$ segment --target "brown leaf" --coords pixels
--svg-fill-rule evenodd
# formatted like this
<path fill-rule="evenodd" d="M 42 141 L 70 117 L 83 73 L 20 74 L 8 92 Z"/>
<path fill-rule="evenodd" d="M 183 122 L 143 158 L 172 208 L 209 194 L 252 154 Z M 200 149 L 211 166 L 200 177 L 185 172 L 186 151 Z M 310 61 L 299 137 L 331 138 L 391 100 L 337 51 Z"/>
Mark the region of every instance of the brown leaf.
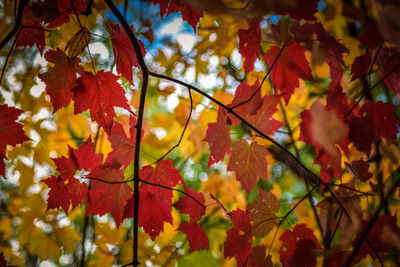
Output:
<path fill-rule="evenodd" d="M 68 42 L 66 46 L 66 50 L 69 58 L 74 58 L 82 53 L 89 43 L 91 39 L 91 35 L 87 28 L 83 27 L 85 28 L 80 29 Z"/>
<path fill-rule="evenodd" d="M 258 197 L 249 207 L 250 217 L 252 224 L 252 230 L 255 236 L 261 236 L 267 234 L 273 230 L 273 227 L 277 225 L 277 219 L 275 213 L 278 212 L 280 205 L 277 198 L 270 192 L 259 190 Z"/>

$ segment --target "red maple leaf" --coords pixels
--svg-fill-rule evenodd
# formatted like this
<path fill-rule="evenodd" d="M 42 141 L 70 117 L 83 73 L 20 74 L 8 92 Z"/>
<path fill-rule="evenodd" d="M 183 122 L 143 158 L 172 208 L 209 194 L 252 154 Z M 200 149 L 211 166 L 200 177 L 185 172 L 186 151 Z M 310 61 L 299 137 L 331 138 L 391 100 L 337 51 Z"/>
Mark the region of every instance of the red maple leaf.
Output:
<path fill-rule="evenodd" d="M 400 64 L 400 54 L 397 49 L 385 47 L 383 47 L 379 55 L 377 63 L 381 68 L 378 72 L 379 77 L 382 78 L 390 72 L 394 70 L 384 81 L 385 85 L 393 92 L 396 94 L 400 94 L 400 68 L 393 69 Z"/>
<path fill-rule="evenodd" d="M 69 157 L 65 157 L 63 156 L 59 158 L 52 159 L 56 167 L 56 170 L 59 172 L 59 176 L 66 180 L 72 179 L 75 175 L 75 173 L 79 168 L 76 161 L 74 161 L 72 154 L 72 148 L 69 147 Z"/>
<path fill-rule="evenodd" d="M 139 225 L 142 226 L 145 232 L 150 235 L 151 239 L 153 240 L 163 231 L 164 223 L 165 222 L 172 224 L 171 205 L 171 201 L 163 195 L 161 195 L 156 192 L 150 191 L 150 188 L 144 189 L 142 184 L 140 191 L 139 214 Z"/>
<path fill-rule="evenodd" d="M 348 151 L 348 143 L 347 134 L 348 130 L 342 118 L 340 118 L 337 112 L 330 110 L 319 101 L 315 101 L 309 110 L 303 111 L 301 114 L 302 121 L 300 125 L 301 134 L 299 139 L 311 145 L 315 146 L 316 156 L 314 160 L 314 164 L 320 164 L 321 168 L 320 171 L 321 179 L 327 182 L 330 182 L 334 176 L 341 178 L 341 154 L 338 148 L 338 146 L 347 153 Z"/>
<path fill-rule="evenodd" d="M 185 222 L 183 222 L 180 226 L 178 230 L 185 234 L 187 238 L 190 248 L 190 252 L 193 252 L 202 248 L 206 249 L 207 251 L 209 248 L 209 241 L 207 236 L 203 228 L 200 226 L 196 224 Z"/>
<path fill-rule="evenodd" d="M 54 112 L 63 106 L 68 105 L 71 101 L 73 97 L 73 89 L 77 84 L 77 73 L 83 73 L 83 68 L 78 65 L 81 59 L 77 58 L 71 59 L 67 57 L 63 51 L 57 48 L 56 52 L 55 50 L 50 50 L 45 53 L 45 57 L 47 61 L 53 63 L 55 67 L 49 67 L 47 72 L 37 75 L 46 85 L 46 92 L 50 97 Z"/>
<path fill-rule="evenodd" d="M 357 79 L 361 77 L 365 74 L 366 74 L 368 70 L 370 67 L 372 60 L 372 55 L 371 50 L 368 49 L 365 54 L 360 56 L 356 57 L 351 67 L 352 79 L 352 81 Z"/>
<path fill-rule="evenodd" d="M 248 266 L 255 267 L 272 267 L 274 266 L 272 262 L 272 256 L 268 254 L 267 258 L 265 254 L 265 250 L 264 246 L 256 246 L 252 248 L 252 254 L 248 262 Z"/>
<path fill-rule="evenodd" d="M 359 111 L 360 117 L 352 117 L 349 123 L 349 139 L 353 142 L 357 149 L 366 153 L 369 154 L 371 150 L 371 145 L 377 141 L 379 137 L 383 137 L 395 143 L 398 130 L 398 121 L 395 112 L 395 107 L 390 104 L 379 101 L 376 104 L 369 101 L 363 105 Z"/>
<path fill-rule="evenodd" d="M 23 12 L 22 23 L 22 27 L 19 34 L 15 44 L 18 47 L 24 46 L 28 46 L 33 47 L 35 44 L 42 55 L 46 45 L 45 38 L 45 32 L 41 23 L 41 18 L 38 17 L 32 6 L 26 6 Z"/>
<path fill-rule="evenodd" d="M 227 115 L 224 109 L 219 108 L 218 113 L 217 122 L 208 124 L 208 128 L 206 134 L 205 140 L 209 143 L 210 150 L 210 154 L 208 163 L 208 167 L 215 163 L 223 160 L 226 154 L 230 154 L 232 145 L 230 135 L 230 125 L 227 124 Z"/>
<path fill-rule="evenodd" d="M 250 101 L 248 101 L 255 91 L 259 88 L 260 84 L 258 80 L 251 86 L 245 81 L 240 84 L 236 89 L 234 98 L 231 105 L 228 106 L 232 107 L 237 105 L 241 105 L 237 107 L 236 106 L 235 111 L 245 119 L 248 119 L 248 117 L 255 114 L 259 110 L 263 103 L 261 96 L 261 92 L 259 91 L 252 97 Z M 229 117 L 234 125 L 236 124 L 240 124 L 240 120 L 235 117 L 231 115 Z"/>
<path fill-rule="evenodd" d="M 140 171 L 140 178 L 145 181 L 155 184 L 158 184 L 170 187 L 174 187 L 180 184 L 184 183 L 180 174 L 178 170 L 173 167 L 173 160 L 161 160 L 156 164 L 155 168 L 150 165 L 143 167 Z M 144 183 L 141 185 L 141 189 L 150 191 L 158 194 L 163 196 L 171 202 L 172 198 L 172 191 L 150 185 Z"/>
<path fill-rule="evenodd" d="M 189 214 L 190 218 L 190 222 L 191 224 L 195 224 L 205 213 L 205 208 L 201 206 L 191 198 L 189 196 L 185 195 L 185 196 L 181 197 L 174 205 L 180 212 L 185 214 Z M 196 191 L 190 188 L 186 187 L 185 188 L 185 192 L 194 198 L 202 204 L 204 205 L 205 201 L 203 194 Z"/>
<path fill-rule="evenodd" d="M 91 173 L 87 175 L 87 178 L 96 178 L 91 180 L 92 182 L 92 187 L 89 191 L 89 196 L 90 198 L 88 202 L 87 209 L 88 214 L 97 215 L 103 215 L 107 213 L 110 213 L 118 226 L 123 221 L 124 210 L 128 200 L 132 194 L 132 188 L 126 183 L 122 183 L 125 179 L 124 174 L 122 169 L 115 169 L 102 166 L 98 166 Z M 117 183 L 111 184 L 113 182 Z"/>
<path fill-rule="evenodd" d="M 94 145 L 90 137 L 84 142 L 84 143 L 80 145 L 78 149 L 74 149 L 69 146 L 68 158 L 63 156 L 59 158 L 52 159 L 56 166 L 57 171 L 59 172 L 61 177 L 65 180 L 72 178 L 75 176 L 76 171 L 83 169 L 86 171 L 90 171 L 101 164 L 103 159 L 103 155 L 95 153 Z"/>
<path fill-rule="evenodd" d="M 333 37 L 328 34 L 324 28 L 320 22 L 313 24 L 314 26 L 314 30 L 317 36 L 317 38 L 321 45 L 327 53 L 326 57 L 333 59 L 337 61 L 342 65 L 344 65 L 344 62 L 342 57 L 342 53 L 349 53 L 349 51 L 346 47 L 341 44 Z"/>
<path fill-rule="evenodd" d="M 246 140 L 241 139 L 236 141 L 231 155 L 228 163 L 227 170 L 230 171 L 235 171 L 236 178 L 240 183 L 245 190 L 249 194 L 260 177 L 267 179 L 268 173 L 267 162 L 265 158 L 267 154 L 267 149 L 260 145 L 255 142 L 253 142 L 249 145 Z"/>
<path fill-rule="evenodd" d="M 318 0 L 297 0 L 293 2 L 295 2 L 295 6 L 288 9 L 287 11 L 291 17 L 295 19 L 300 21 L 301 19 L 310 20 L 315 20 L 314 14 L 319 10 L 317 10 L 318 6 Z"/>
<path fill-rule="evenodd" d="M 79 180 L 80 179 L 75 178 L 76 173 L 80 170 L 90 171 L 102 164 L 103 155 L 95 153 L 94 146 L 90 136 L 84 143 L 80 145 L 78 149 L 69 148 L 68 157 L 62 157 L 54 159 L 53 160 L 59 173 L 59 176 L 54 179 L 54 176 L 44 180 L 44 182 L 48 185 L 50 189 L 47 209 L 53 209 L 61 206 L 64 210 L 68 214 L 69 204 L 72 203 L 72 210 L 83 202 L 88 200 L 88 184 Z M 62 192 L 62 196 L 60 200 L 56 199 Z M 77 177 L 81 179 L 85 177 Z"/>
<path fill-rule="evenodd" d="M 122 107 L 131 112 L 131 110 L 125 95 L 124 90 L 118 82 L 118 77 L 112 73 L 101 70 L 95 75 L 89 72 L 84 72 L 81 77 L 78 78 L 78 84 L 75 88 L 74 100 L 75 102 L 75 112 L 80 113 L 88 109 L 90 110 L 91 118 L 95 121 L 108 132 L 110 131 L 113 123 L 113 117 L 115 116 L 114 107 Z"/>
<path fill-rule="evenodd" d="M 76 160 L 79 169 L 84 169 L 87 171 L 89 171 L 93 169 L 101 164 L 103 159 L 103 155 L 101 154 L 95 153 L 95 148 L 93 143 L 90 137 L 84 142 L 85 143 L 80 144 L 78 149 L 72 149 L 72 151 L 73 155 Z M 71 158 L 71 153 L 70 156 Z"/>
<path fill-rule="evenodd" d="M 87 5 L 85 0 L 80 0 L 58 0 L 57 2 L 58 10 L 58 14 L 52 18 L 48 18 L 49 24 L 46 26 L 49 28 L 54 28 L 62 25 L 66 23 L 70 20 L 70 15 L 75 15 L 75 10 L 77 14 L 81 15 L 84 10 L 85 10 Z M 73 6 L 72 4 L 71 2 L 73 2 Z"/>
<path fill-rule="evenodd" d="M 4 256 L 4 252 L 1 252 L 0 255 L 0 266 L 3 267 L 7 267 L 8 265 L 6 260 Z"/>
<path fill-rule="evenodd" d="M 131 161 L 132 161 L 134 157 L 134 153 L 136 134 L 136 119 L 131 116 L 130 119 L 130 127 L 129 138 L 126 134 L 122 125 L 118 122 L 114 122 L 109 137 L 110 142 L 113 149 L 108 155 L 106 160 L 106 164 L 113 167 L 118 168 L 122 166 L 128 166 Z"/>
<path fill-rule="evenodd" d="M 369 163 L 365 161 L 361 160 L 357 160 L 359 161 L 352 161 L 351 163 L 345 162 L 345 165 L 348 170 L 353 177 L 358 179 L 364 182 L 367 182 L 371 177 L 372 179 L 373 174 L 368 171 L 369 167 Z"/>
<path fill-rule="evenodd" d="M 6 151 L 7 145 L 15 146 L 16 145 L 30 140 L 25 134 L 23 130 L 23 125 L 19 123 L 15 122 L 23 111 L 19 109 L 13 107 L 9 107 L 6 105 L 0 105 L 0 175 L 5 176 L 5 170 L 4 159 L 7 159 L 6 155 Z"/>
<path fill-rule="evenodd" d="M 365 28 L 365 32 L 358 37 L 359 41 L 364 45 L 368 46 L 368 48 L 375 48 L 382 44 L 384 41 L 383 36 L 382 38 L 381 32 L 378 28 L 378 24 L 377 21 L 376 21 L 371 18 L 368 21 Z"/>
<path fill-rule="evenodd" d="M 247 261 L 249 257 L 252 253 L 252 248 L 251 244 L 252 240 L 252 234 L 251 229 L 250 218 L 248 213 L 242 210 L 238 209 L 231 212 L 230 214 L 234 227 L 227 231 L 227 236 L 226 240 L 224 244 L 224 254 L 225 258 L 237 257 L 237 262 L 238 266 L 245 266 Z"/>
<path fill-rule="evenodd" d="M 146 233 L 148 233 L 153 240 L 163 229 L 164 222 L 172 223 L 172 217 L 171 213 L 172 199 L 173 195 L 171 190 L 144 183 L 144 182 L 140 185 L 140 190 L 139 225 L 143 227 Z M 141 180 L 151 183 L 171 187 L 175 187 L 176 185 L 184 183 L 178 170 L 173 167 L 173 160 L 161 160 L 156 164 L 155 168 L 150 165 L 143 167 L 139 173 Z"/>
<path fill-rule="evenodd" d="M 271 71 L 271 78 L 272 82 L 281 93 L 286 103 L 288 103 L 292 94 L 293 94 L 295 88 L 299 87 L 299 78 L 306 80 L 313 80 L 310 67 L 306 58 L 305 55 L 306 48 L 298 43 L 291 41 L 286 46 L 276 62 L 275 65 Z M 279 54 L 280 48 L 279 46 L 272 46 L 266 53 L 263 58 L 266 63 L 267 61 L 270 67 Z"/>
<path fill-rule="evenodd" d="M 238 33 L 239 37 L 239 51 L 245 59 L 244 64 L 244 68 L 246 72 L 251 72 L 254 68 L 254 63 L 260 54 L 261 31 L 260 26 L 260 19 L 253 19 L 248 29 L 246 30 L 241 29 Z"/>
<path fill-rule="evenodd" d="M 74 209 L 78 206 L 84 201 L 88 201 L 88 192 L 89 188 L 87 183 L 83 182 L 81 182 L 77 179 L 70 179 L 68 183 L 66 185 L 67 188 L 69 193 L 69 197 L 72 205 L 72 209 Z"/>
<path fill-rule="evenodd" d="M 249 117 L 249 122 L 259 130 L 267 135 L 271 135 L 280 128 L 284 125 L 284 123 L 275 119 L 271 117 L 277 110 L 277 106 L 280 101 L 280 96 L 271 95 L 269 96 L 264 96 L 262 100 L 262 105 L 255 115 Z"/>
<path fill-rule="evenodd" d="M 203 12 L 184 3 L 184 1 L 178 0 L 171 0 L 169 4 L 167 15 L 171 14 L 175 12 L 180 12 L 184 21 L 188 22 L 188 23 L 194 30 L 195 32 L 198 22 L 199 22 L 201 17 L 203 17 Z"/>
<path fill-rule="evenodd" d="M 282 245 L 278 252 L 280 256 L 281 262 L 284 267 L 288 266 L 292 266 L 293 260 L 299 260 L 306 264 L 308 263 L 300 259 L 303 257 L 311 263 L 315 263 L 312 265 L 298 265 L 301 266 L 315 266 L 316 260 L 315 261 L 316 256 L 312 253 L 314 249 L 320 249 L 321 247 L 316 238 L 312 229 L 307 228 L 306 224 L 296 224 L 292 231 L 287 229 L 281 236 L 279 241 L 282 241 Z M 297 246 L 300 240 L 304 246 Z M 313 245 L 309 242 L 310 240 L 313 244 Z"/>
<path fill-rule="evenodd" d="M 385 237 L 383 233 L 384 231 L 388 232 L 385 234 L 394 236 L 398 238 L 400 235 L 400 229 L 397 225 L 397 220 L 395 216 L 387 215 L 381 215 L 374 223 L 371 230 L 369 232 L 367 237 L 363 237 L 359 234 L 353 242 L 353 246 L 357 243 L 360 238 L 369 240 L 367 242 L 364 240 L 360 247 L 359 251 L 353 259 L 352 264 L 355 264 L 359 262 L 368 255 L 374 260 L 378 257 L 376 255 L 377 253 L 382 260 L 384 257 L 384 253 L 388 252 L 390 248 L 390 244 L 384 239 Z M 362 230 L 366 227 L 367 223 L 364 219 L 362 225 Z M 374 250 L 371 249 L 371 245 L 372 246 Z M 360 231 L 361 234 L 364 231 Z"/>
<path fill-rule="evenodd" d="M 109 20 L 106 25 L 110 33 L 111 42 L 117 68 L 117 72 L 125 78 L 133 85 L 133 80 L 132 67 L 139 67 L 139 63 L 135 52 L 132 44 L 128 36 L 123 27 Z M 145 51 L 144 44 L 139 40 L 138 40 L 141 50 L 142 56 L 145 56 Z M 133 28 L 131 25 L 131 29 L 133 32 Z"/>
<path fill-rule="evenodd" d="M 353 104 L 354 103 L 349 103 L 346 94 L 344 93 L 340 83 L 332 82 L 331 82 L 328 93 L 326 99 L 327 104 L 326 106 L 327 110 L 331 110 L 335 112 L 339 117 L 344 117 L 350 109 Z M 352 113 L 356 112 L 356 110 L 353 110 Z"/>
<path fill-rule="evenodd" d="M 153 4 L 155 7 L 158 3 L 159 5 L 160 13 L 161 17 L 164 17 L 166 15 L 169 3 L 169 0 L 150 0 Z"/>
<path fill-rule="evenodd" d="M 298 240 L 297 241 L 296 248 L 293 254 L 289 259 L 288 262 L 289 266 L 307 267 L 311 267 L 316 266 L 316 257 L 312 252 L 316 249 L 316 245 L 315 244 L 312 240 L 308 239 L 300 239 Z"/>
<path fill-rule="evenodd" d="M 58 209 L 60 206 L 64 210 L 67 215 L 68 213 L 70 202 L 69 193 L 68 189 L 65 184 L 64 181 L 60 176 L 56 177 L 57 176 L 51 176 L 51 177 L 43 180 L 43 181 L 50 189 L 49 193 L 48 194 L 49 197 L 47 201 L 47 210 L 54 209 Z"/>

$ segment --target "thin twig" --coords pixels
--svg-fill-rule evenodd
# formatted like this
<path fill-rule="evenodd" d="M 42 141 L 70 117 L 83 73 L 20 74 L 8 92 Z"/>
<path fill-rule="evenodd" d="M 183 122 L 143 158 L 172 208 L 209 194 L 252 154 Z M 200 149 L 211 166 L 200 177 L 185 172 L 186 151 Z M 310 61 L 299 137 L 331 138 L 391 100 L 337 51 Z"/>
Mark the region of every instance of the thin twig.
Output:
<path fill-rule="evenodd" d="M 234 109 L 242 105 L 247 103 L 252 100 L 255 95 L 260 91 L 264 82 L 271 72 L 277 61 L 281 55 L 287 44 L 287 40 L 280 49 L 276 57 L 270 67 L 268 71 L 261 82 L 258 88 L 252 94 L 248 99 L 229 108 Z"/>
<path fill-rule="evenodd" d="M 361 191 L 356 189 L 349 186 L 348 186 L 341 184 L 328 183 L 328 185 L 336 187 L 339 187 L 347 189 L 351 191 L 353 191 L 359 193 L 363 195 L 374 196 L 376 196 L 376 194 L 374 194 L 366 192 Z"/>
<path fill-rule="evenodd" d="M 146 184 L 162 188 L 173 191 L 179 192 L 187 196 L 192 199 L 198 204 L 205 209 L 206 207 L 194 197 L 188 193 L 187 193 L 182 190 L 170 187 L 160 184 L 153 183 L 146 181 L 142 179 L 139 179 L 139 181 L 145 184 Z M 122 181 L 108 181 L 100 178 L 94 177 L 86 177 L 87 179 L 94 180 L 108 184 L 123 184 L 128 183 L 134 181 L 134 178 Z"/>
<path fill-rule="evenodd" d="M 150 165 L 156 164 L 164 158 L 171 152 L 180 145 L 186 130 L 191 118 L 193 107 L 193 101 L 192 97 L 191 90 L 190 88 L 187 88 L 188 90 L 190 101 L 190 111 L 185 124 L 178 142 L 172 147 L 162 156 Z"/>
<path fill-rule="evenodd" d="M 346 216 L 351 220 L 349 213 L 347 212 L 345 208 L 335 194 L 330 188 L 327 183 L 322 180 L 317 176 L 310 170 L 301 162 L 289 151 L 287 149 L 272 138 L 265 134 L 256 127 L 250 123 L 229 107 L 225 105 L 221 102 L 194 86 L 177 79 L 161 74 L 156 73 L 150 71 L 149 73 L 151 76 L 171 81 L 191 89 L 207 98 L 229 112 L 233 115 L 249 128 L 254 131 L 260 136 L 273 144 L 281 151 L 286 155 L 289 160 L 293 161 L 301 170 L 305 177 L 309 178 L 313 184 L 317 185 L 321 184 L 325 186 L 334 199 L 337 201 L 339 206 L 343 209 Z"/>
<path fill-rule="evenodd" d="M 19 4 L 16 16 L 15 23 L 13 27 L 9 33 L 0 41 L 0 51 L 8 42 L 18 31 L 21 26 L 23 11 L 25 7 L 28 3 L 28 0 L 21 0 L 20 4 Z"/>
<path fill-rule="evenodd" d="M 91 10 L 94 0 L 89 0 L 87 4 L 86 9 L 83 11 L 82 12 L 83 15 L 89 16 L 92 12 Z"/>
<path fill-rule="evenodd" d="M 21 25 L 21 29 L 33 29 L 40 30 L 42 31 L 51 33 L 52 31 L 53 30 L 46 29 L 41 27 L 29 25 Z"/>
<path fill-rule="evenodd" d="M 398 64 L 386 74 L 377 82 L 370 88 L 369 89 L 364 91 L 364 92 L 359 98 L 357 101 L 350 109 L 345 115 L 343 118 L 344 119 L 346 119 L 347 116 L 351 114 L 351 113 L 355 108 L 362 100 L 365 97 L 375 88 L 381 83 L 395 71 L 396 71 L 400 64 Z"/>
<path fill-rule="evenodd" d="M 78 22 L 81 29 L 84 33 L 83 34 L 83 38 L 85 39 L 85 43 L 88 44 L 89 44 L 85 32 L 86 34 L 86 29 L 81 22 L 79 16 L 75 7 L 74 2 L 73 0 L 70 0 L 72 6 L 76 17 Z M 90 57 L 91 63 L 94 73 L 98 73 L 97 72 L 93 59 L 91 52 L 88 45 L 87 45 L 86 49 L 87 49 L 89 57 Z"/>
<path fill-rule="evenodd" d="M 0 86 L 2 83 L 5 72 L 8 61 L 11 55 L 15 45 L 17 39 L 21 31 L 20 29 L 17 34 L 7 55 L 3 66 L 0 78 Z"/>
<path fill-rule="evenodd" d="M 294 140 L 293 132 L 289 123 L 289 121 L 287 117 L 286 111 L 282 102 L 282 101 L 279 102 L 280 106 L 288 132 L 288 134 L 290 138 L 291 144 L 295 152 L 296 157 L 300 160 L 300 154 L 298 149 L 295 143 L 295 138 Z M 312 209 L 316 222 L 320 232 L 322 238 L 324 235 L 323 230 L 320 218 L 319 219 L 318 213 L 314 204 L 314 202 L 311 195 L 308 196 L 309 203 Z M 307 190 L 309 190 L 309 185 L 305 179 Z"/>
<path fill-rule="evenodd" d="M 308 198 L 308 196 L 312 194 L 315 189 L 316 189 L 318 185 L 314 185 L 311 190 L 296 203 L 282 218 L 279 222 L 278 225 L 278 226 L 275 232 L 269 248 L 268 254 L 269 256 L 275 239 L 277 235 L 278 231 L 279 228 L 286 219 L 301 203 L 302 202 L 307 198 Z"/>
<path fill-rule="evenodd" d="M 399 168 L 391 175 L 398 178 L 397 179 L 395 183 L 391 186 L 388 192 L 385 197 L 381 200 L 377 208 L 364 229 L 362 233 L 361 231 L 361 236 L 368 236 L 368 235 L 371 230 L 381 211 L 385 206 L 392 194 L 397 190 L 400 185 L 400 178 L 397 176 L 400 176 L 400 168 Z M 343 267 L 347 267 L 351 265 L 352 261 L 358 252 L 364 240 L 363 238 L 359 238 L 354 246 L 354 248 Z"/>
<path fill-rule="evenodd" d="M 204 209 L 206 208 L 205 205 L 204 205 L 196 199 L 196 198 L 180 189 L 172 188 L 164 185 L 153 183 L 140 179 L 140 182 L 146 184 L 162 188 L 174 191 L 179 192 L 187 196 L 193 200 L 198 204 Z"/>

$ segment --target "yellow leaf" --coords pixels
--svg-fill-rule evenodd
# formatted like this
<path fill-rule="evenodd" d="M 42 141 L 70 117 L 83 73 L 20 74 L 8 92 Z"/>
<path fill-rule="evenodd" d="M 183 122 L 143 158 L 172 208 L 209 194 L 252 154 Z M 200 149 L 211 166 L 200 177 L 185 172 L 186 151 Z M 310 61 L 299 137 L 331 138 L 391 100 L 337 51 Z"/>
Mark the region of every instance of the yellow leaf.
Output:
<path fill-rule="evenodd" d="M 71 253 L 72 255 L 74 252 L 75 244 L 79 242 L 81 242 L 81 238 L 79 233 L 78 233 L 76 229 L 69 227 L 64 227 L 60 228 L 56 228 L 55 231 L 56 236 L 58 244 L 63 246 L 67 252 Z"/>
<path fill-rule="evenodd" d="M 10 217 L 4 217 L 0 219 L 0 235 L 2 240 L 7 240 L 11 238 L 12 236 L 13 230 L 12 223 Z"/>
<path fill-rule="evenodd" d="M 89 267 L 95 267 L 102 266 L 106 267 L 108 266 L 112 266 L 112 265 L 114 261 L 114 256 L 103 252 L 98 249 L 97 248 L 94 254 L 91 258 L 88 264 Z"/>

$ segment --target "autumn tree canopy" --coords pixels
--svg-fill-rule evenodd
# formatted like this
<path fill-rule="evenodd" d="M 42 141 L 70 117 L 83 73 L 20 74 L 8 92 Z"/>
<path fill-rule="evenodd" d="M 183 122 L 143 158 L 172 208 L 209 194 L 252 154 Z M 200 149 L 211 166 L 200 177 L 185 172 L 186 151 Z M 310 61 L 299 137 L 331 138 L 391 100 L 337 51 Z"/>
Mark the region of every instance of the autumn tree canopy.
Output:
<path fill-rule="evenodd" d="M 399 119 L 400 113 L 400 4 L 396 1 L 370 0 L 281 0 L 277 1 L 243 0 L 94 0 L 2 0 L 0 4 L 0 55 L 1 59 L 0 104 L 0 266 L 36 266 L 43 262 L 47 266 L 248 266 L 313 266 L 400 265 L 399 193 L 400 183 Z"/>

